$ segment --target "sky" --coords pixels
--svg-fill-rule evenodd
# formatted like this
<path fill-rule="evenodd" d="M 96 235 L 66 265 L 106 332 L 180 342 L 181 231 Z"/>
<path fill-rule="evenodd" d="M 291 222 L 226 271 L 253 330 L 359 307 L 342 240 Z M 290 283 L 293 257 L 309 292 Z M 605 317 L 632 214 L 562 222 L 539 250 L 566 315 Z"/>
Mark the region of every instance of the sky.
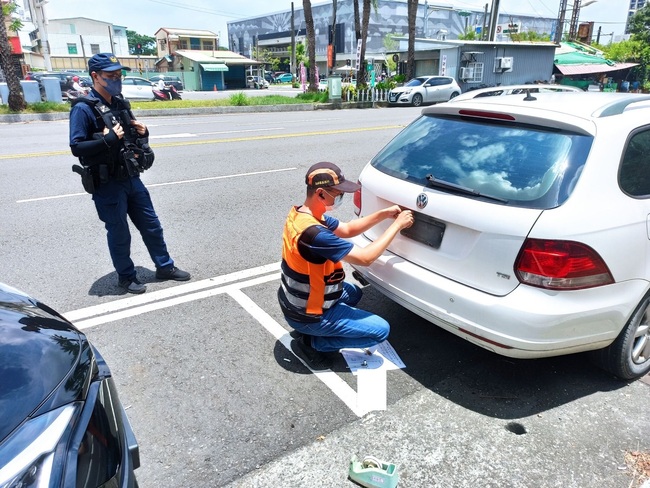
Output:
<path fill-rule="evenodd" d="M 105 1 L 85 0 L 46 0 L 45 9 L 46 16 L 51 19 L 75 17 L 82 17 L 109 22 L 115 25 L 123 26 L 140 34 L 153 36 L 160 27 L 209 30 L 227 40 L 227 22 L 287 10 L 291 8 L 291 0 L 238 0 L 232 3 L 221 0 L 112 0 Z M 580 14 L 580 22 L 595 21 L 594 32 L 602 25 L 602 35 L 612 33 L 618 35 L 623 34 L 629 0 L 597 0 L 595 3 L 581 7 Z M 557 18 L 560 0 L 500 0 L 500 14 L 524 14 L 548 18 Z M 449 5 L 460 10 L 467 8 L 484 9 L 486 3 L 491 6 L 493 0 L 429 0 L 430 5 Z M 302 0 L 294 0 L 294 10 L 302 9 Z M 27 25 L 20 37 L 34 29 Z M 329 2 L 312 0 L 313 5 Z M 601 43 L 609 42 L 608 37 L 603 37 Z M 582 0 L 583 6 L 589 0 Z M 424 5 L 424 0 L 420 0 L 420 4 Z M 573 0 L 568 1 L 572 6 Z M 569 11 L 566 18 L 570 18 Z"/>

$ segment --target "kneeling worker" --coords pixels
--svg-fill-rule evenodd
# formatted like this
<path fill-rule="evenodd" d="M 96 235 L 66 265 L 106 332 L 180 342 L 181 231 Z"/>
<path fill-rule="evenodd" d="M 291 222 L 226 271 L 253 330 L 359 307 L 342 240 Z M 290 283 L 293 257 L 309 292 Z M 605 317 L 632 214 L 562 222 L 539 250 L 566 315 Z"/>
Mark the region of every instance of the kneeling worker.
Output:
<path fill-rule="evenodd" d="M 383 253 L 398 233 L 413 224 L 412 212 L 395 205 L 349 222 L 342 222 L 324 213 L 339 206 L 345 193 L 352 193 L 360 189 L 359 185 L 345 179 L 340 169 L 334 163 L 322 162 L 313 165 L 306 174 L 307 195 L 303 205 L 292 207 L 284 226 L 281 270 L 282 280 L 278 295 L 279 303 L 287 321 L 294 330 L 291 345 L 293 352 L 314 370 L 328 369 L 331 365 L 330 353 L 345 348 L 373 348 L 386 339 L 389 333 L 389 324 L 381 317 L 355 307 L 361 298 L 362 290 L 357 286 L 346 282 L 342 262 L 364 266 L 370 265 Z M 359 235 L 387 218 L 395 219 L 379 238 L 364 248 L 357 247 L 344 239 Z"/>

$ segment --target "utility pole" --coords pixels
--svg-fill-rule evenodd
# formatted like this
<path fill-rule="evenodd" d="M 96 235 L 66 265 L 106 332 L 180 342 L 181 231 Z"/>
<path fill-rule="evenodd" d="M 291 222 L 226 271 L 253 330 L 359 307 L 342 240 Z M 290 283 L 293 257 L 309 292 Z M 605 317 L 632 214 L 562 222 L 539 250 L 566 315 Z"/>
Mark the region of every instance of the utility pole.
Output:
<path fill-rule="evenodd" d="M 490 14 L 490 19 L 489 34 L 488 41 L 496 41 L 496 33 L 498 21 L 499 11 L 499 4 L 500 0 L 492 0 L 492 10 Z"/>
<path fill-rule="evenodd" d="M 562 39 L 568 0 L 561 0 L 559 9 L 558 18 L 557 24 L 555 32 L 554 41 L 558 45 Z"/>
<path fill-rule="evenodd" d="M 480 40 L 486 40 L 487 38 L 486 30 L 487 28 L 488 5 L 486 2 L 484 9 L 483 23 L 482 28 Z"/>
<path fill-rule="evenodd" d="M 41 42 L 41 51 L 43 55 L 45 68 L 48 71 L 52 71 L 52 66 L 50 57 L 50 53 L 48 37 L 46 27 L 47 22 L 43 8 L 44 4 L 46 4 L 48 0 L 27 0 L 27 4 L 29 8 L 32 20 L 36 22 Z"/>
<path fill-rule="evenodd" d="M 295 21 L 294 8 L 294 4 L 295 3 L 291 2 L 291 51 L 290 66 L 292 78 L 292 83 L 295 82 L 296 60 L 296 56 L 295 49 L 296 51 L 295 34 Z"/>

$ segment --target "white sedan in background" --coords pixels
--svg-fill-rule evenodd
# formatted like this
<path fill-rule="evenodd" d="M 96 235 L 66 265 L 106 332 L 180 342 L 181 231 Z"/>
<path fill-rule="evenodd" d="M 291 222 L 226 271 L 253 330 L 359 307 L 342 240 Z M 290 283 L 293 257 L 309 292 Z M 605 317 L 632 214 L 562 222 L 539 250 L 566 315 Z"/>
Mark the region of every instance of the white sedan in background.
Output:
<path fill-rule="evenodd" d="M 389 105 L 405 105 L 420 106 L 427 103 L 445 102 L 461 94 L 461 89 L 454 78 L 446 76 L 420 76 L 410 80 L 403 86 L 394 88 L 389 92 L 388 99 Z"/>
<path fill-rule="evenodd" d="M 154 99 L 152 83 L 148 80 L 143 78 L 132 76 L 125 76 L 122 81 L 122 95 L 129 100 L 143 100 L 150 101 Z"/>

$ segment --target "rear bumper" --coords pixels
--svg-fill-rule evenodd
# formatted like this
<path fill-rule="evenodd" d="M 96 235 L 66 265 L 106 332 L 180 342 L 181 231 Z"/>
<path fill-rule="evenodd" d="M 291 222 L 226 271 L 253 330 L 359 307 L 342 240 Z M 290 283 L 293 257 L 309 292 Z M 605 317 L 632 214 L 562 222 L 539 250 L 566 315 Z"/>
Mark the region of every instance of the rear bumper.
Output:
<path fill-rule="evenodd" d="M 648 284 L 641 279 L 592 289 L 566 292 L 551 291 L 520 285 L 506 296 L 494 296 L 460 284 L 409 262 L 387 251 L 369 267 L 354 267 L 367 281 L 388 297 L 427 320 L 479 346 L 505 356 L 516 358 L 539 358 L 569 354 L 606 347 L 615 339 L 646 292 Z M 359 236 L 351 241 L 362 248 L 371 242 L 364 237 Z"/>

